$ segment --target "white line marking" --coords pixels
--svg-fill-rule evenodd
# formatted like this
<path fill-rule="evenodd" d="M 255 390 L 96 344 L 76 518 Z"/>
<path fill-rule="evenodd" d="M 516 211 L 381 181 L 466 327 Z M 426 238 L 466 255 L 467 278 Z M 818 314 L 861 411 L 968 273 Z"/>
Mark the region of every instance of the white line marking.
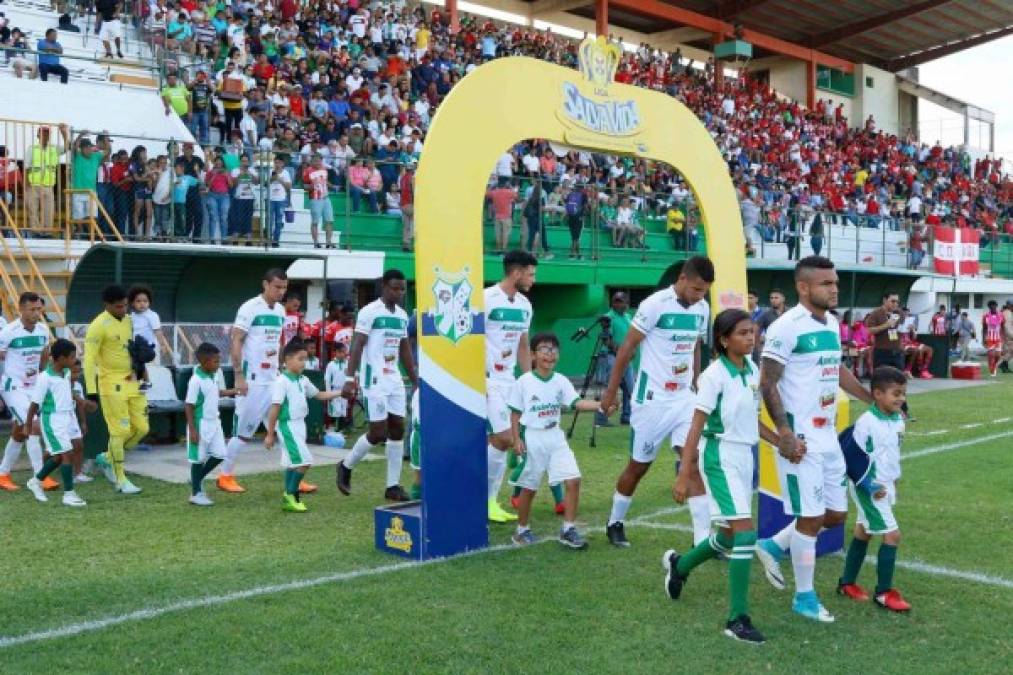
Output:
<path fill-rule="evenodd" d="M 917 560 L 897 560 L 895 566 L 929 575 L 948 577 L 977 583 L 981 584 L 1013 589 L 1013 581 L 1004 577 L 979 572 L 959 570 L 931 564 Z M 636 527 L 644 527 L 652 529 L 685 532 L 693 532 L 693 528 L 689 525 L 640 521 L 636 523 Z M 866 562 L 876 564 L 877 560 L 874 556 L 867 556 Z M 842 553 L 836 552 L 833 557 L 844 557 Z"/>
<path fill-rule="evenodd" d="M 99 619 L 70 624 L 51 629 L 10 636 L 0 636 L 0 649 L 87 633 L 130 622 L 155 618 L 166 614 L 200 608 L 220 605 L 246 599 L 346 581 L 429 565 L 434 565 L 472 556 L 503 551 L 518 548 L 512 544 L 500 544 L 454 556 L 423 561 L 408 561 L 364 568 L 278 584 L 259 586 L 243 590 L 173 602 L 165 605 L 144 608 L 123 614 L 104 617 Z M 629 525 L 638 524 L 646 519 L 687 510 L 686 505 L 661 509 L 628 521 Z M 555 536 L 542 536 L 537 543 L 555 542 Z M 604 531 L 604 527 L 593 527 L 587 531 L 599 533 Z"/>
<path fill-rule="evenodd" d="M 960 425 L 958 429 L 970 429 L 988 425 L 1000 424 L 1009 422 L 1013 417 L 1004 417 L 989 421 Z M 932 436 L 950 433 L 956 429 L 939 429 L 928 431 L 919 431 L 915 430 L 906 432 L 907 436 Z"/>
<path fill-rule="evenodd" d="M 970 429 L 977 428 L 983 426 L 983 423 L 971 423 L 967 424 L 964 424 L 959 426 L 960 429 Z"/>
<path fill-rule="evenodd" d="M 930 455 L 957 449 L 1013 436 L 1013 430 L 979 437 L 971 439 L 922 449 L 902 454 L 899 460 L 903 461 L 918 457 Z"/>

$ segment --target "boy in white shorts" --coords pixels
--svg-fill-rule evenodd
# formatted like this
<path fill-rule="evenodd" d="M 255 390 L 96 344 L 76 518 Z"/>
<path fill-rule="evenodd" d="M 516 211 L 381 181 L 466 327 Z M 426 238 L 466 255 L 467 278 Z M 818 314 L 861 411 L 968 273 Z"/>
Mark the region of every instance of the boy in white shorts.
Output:
<path fill-rule="evenodd" d="M 532 502 L 544 475 L 548 474 L 549 484 L 564 483 L 565 489 L 563 522 L 558 539 L 563 546 L 579 550 L 587 548 L 588 543 L 575 526 L 578 505 L 581 476 L 573 453 L 560 426 L 562 409 L 596 412 L 600 409 L 599 403 L 591 399 L 581 399 L 569 379 L 553 371 L 559 357 L 559 340 L 553 333 L 540 333 L 531 339 L 531 349 L 534 355 L 534 370 L 523 374 L 514 385 L 509 400 L 513 446 L 526 460 L 522 470 L 512 484 L 523 488 L 518 500 L 518 525 L 512 540 L 518 546 L 534 544 L 538 539 L 530 530 L 529 519 Z"/>
<path fill-rule="evenodd" d="M 361 309 L 358 315 L 342 395 L 349 399 L 355 394 L 356 384 L 354 376 L 358 373 L 359 387 L 369 421 L 369 429 L 356 442 L 344 460 L 338 463 L 336 481 L 339 491 L 346 495 L 350 494 L 352 469 L 374 445 L 385 443 L 387 462 L 387 477 L 384 498 L 389 501 L 400 502 L 409 501 L 409 496 L 400 485 L 406 403 L 405 389 L 401 373 L 403 367 L 413 387 L 418 387 L 417 371 L 407 337 L 408 315 L 401 306 L 406 290 L 406 280 L 401 270 L 389 269 L 382 276 L 381 297 Z"/>
<path fill-rule="evenodd" d="M 877 584 L 873 598 L 878 606 L 896 612 L 908 612 L 912 607 L 892 585 L 900 533 L 893 509 L 896 499 L 896 483 L 900 478 L 900 443 L 906 427 L 900 410 L 906 399 L 906 375 L 896 368 L 885 366 L 873 371 L 871 387 L 875 404 L 859 417 L 854 426 L 841 434 L 841 445 L 847 462 L 851 495 L 858 512 L 853 538 L 848 547 L 844 569 L 838 585 L 838 593 L 857 601 L 869 601 L 869 594 L 856 582 L 867 552 L 869 541 L 874 534 L 883 536 L 877 559 Z"/>
<path fill-rule="evenodd" d="M 212 506 L 214 501 L 207 497 L 203 489 L 203 482 L 207 475 L 225 459 L 226 447 L 219 412 L 219 396 L 234 396 L 234 390 L 219 390 L 216 378 L 220 365 L 220 350 L 212 344 L 206 342 L 199 345 L 196 351 L 198 363 L 188 383 L 184 404 L 188 435 L 187 456 L 190 466 L 191 495 L 188 503 L 199 506 Z"/>
<path fill-rule="evenodd" d="M 346 373 L 347 361 L 347 349 L 344 343 L 339 342 L 334 344 L 334 354 L 332 360 L 327 364 L 324 375 L 325 391 L 341 391 L 347 379 Z M 345 425 L 348 408 L 348 401 L 340 396 L 328 402 L 328 415 L 334 424 L 334 429 L 340 429 Z"/>
<path fill-rule="evenodd" d="M 43 439 L 50 456 L 42 468 L 27 483 L 27 487 L 39 502 L 48 501 L 41 482 L 59 466 L 64 489 L 62 504 L 78 508 L 87 504 L 74 491 L 73 443 L 72 439 L 76 422 L 76 403 L 73 396 L 71 382 L 71 369 L 77 358 L 75 345 L 67 339 L 58 339 L 52 346 L 50 364 L 38 377 L 33 389 L 25 423 L 30 426 L 39 414 Z"/>
<path fill-rule="evenodd" d="M 285 472 L 282 509 L 287 512 L 303 513 L 308 510 L 300 498 L 300 482 L 314 460 L 306 444 L 306 427 L 305 420 L 309 411 L 307 398 L 314 398 L 321 401 L 331 400 L 341 395 L 340 391 L 319 391 L 303 373 L 308 355 L 305 345 L 300 339 L 293 339 L 283 350 L 284 370 L 271 387 L 271 405 L 266 423 L 267 433 L 264 443 L 267 449 L 271 451 L 280 438 L 281 464 Z"/>

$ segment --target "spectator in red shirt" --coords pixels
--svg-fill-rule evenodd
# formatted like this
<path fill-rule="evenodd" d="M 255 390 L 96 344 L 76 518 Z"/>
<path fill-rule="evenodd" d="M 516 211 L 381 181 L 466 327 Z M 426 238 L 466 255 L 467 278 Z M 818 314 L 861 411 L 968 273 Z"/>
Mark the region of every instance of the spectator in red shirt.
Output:
<path fill-rule="evenodd" d="M 494 252 L 497 256 L 503 254 L 508 247 L 512 227 L 513 205 L 517 198 L 517 192 L 508 185 L 507 179 L 500 178 L 497 187 L 488 191 L 486 197 L 492 201 L 495 226 L 496 248 Z"/>

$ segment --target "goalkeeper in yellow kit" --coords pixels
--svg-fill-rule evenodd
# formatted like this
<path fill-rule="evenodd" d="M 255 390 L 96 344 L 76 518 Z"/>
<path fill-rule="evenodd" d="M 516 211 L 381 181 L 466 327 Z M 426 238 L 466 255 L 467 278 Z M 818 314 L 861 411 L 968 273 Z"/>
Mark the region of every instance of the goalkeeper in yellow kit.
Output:
<path fill-rule="evenodd" d="M 142 491 L 126 478 L 123 465 L 125 449 L 133 448 L 149 431 L 146 396 L 140 391 L 128 346 L 133 336 L 132 321 L 128 313 L 127 292 L 122 286 L 112 285 L 103 289 L 102 298 L 104 309 L 89 326 L 85 338 L 84 363 L 85 385 L 89 398 L 98 397 L 109 434 L 108 451 L 99 455 L 96 459 L 118 491 L 125 494 L 136 494 Z"/>

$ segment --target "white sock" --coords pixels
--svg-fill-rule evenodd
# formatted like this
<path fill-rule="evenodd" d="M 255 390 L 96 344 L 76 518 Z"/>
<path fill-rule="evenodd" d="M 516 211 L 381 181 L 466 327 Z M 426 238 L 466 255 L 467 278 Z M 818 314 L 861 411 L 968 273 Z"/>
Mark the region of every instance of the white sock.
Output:
<path fill-rule="evenodd" d="M 9 474 L 19 458 L 24 443 L 10 438 L 6 446 L 2 462 L 0 465 L 0 474 Z"/>
<path fill-rule="evenodd" d="M 372 445 L 367 438 L 367 434 L 363 434 L 355 443 L 349 453 L 343 461 L 345 468 L 352 469 L 363 458 L 372 447 Z"/>
<path fill-rule="evenodd" d="M 809 536 L 795 531 L 792 538 L 790 547 L 792 551 L 792 564 L 795 580 L 796 592 L 801 593 L 812 591 L 814 587 L 813 583 L 816 553 L 816 537 Z"/>
<path fill-rule="evenodd" d="M 517 534 L 521 534 L 530 530 L 530 527 L 527 525 L 521 525 L 519 523 L 516 529 Z"/>
<path fill-rule="evenodd" d="M 403 451 L 404 445 L 403 440 L 396 441 L 390 440 L 386 440 L 387 470 L 387 487 L 394 487 L 399 485 L 403 458 Z"/>
<path fill-rule="evenodd" d="M 792 538 L 796 531 L 796 520 L 792 520 L 787 526 L 770 538 L 783 552 L 788 551 L 791 545 Z"/>
<path fill-rule="evenodd" d="M 239 453 L 247 447 L 247 442 L 235 435 L 229 442 L 226 449 L 226 456 L 221 466 L 220 473 L 226 475 L 233 475 Z"/>
<path fill-rule="evenodd" d="M 32 468 L 33 473 L 37 473 L 42 470 L 44 465 L 43 456 L 40 438 L 37 436 L 29 436 L 26 444 L 27 448 L 27 452 Z"/>
<path fill-rule="evenodd" d="M 694 537 L 694 546 L 708 539 L 711 533 L 711 523 L 708 499 L 706 495 L 701 495 L 688 498 L 687 503 L 691 514 Z"/>
<path fill-rule="evenodd" d="M 487 473 L 488 486 L 488 500 L 492 501 L 497 499 L 505 472 L 507 460 L 507 453 L 499 450 L 490 444 L 487 447 L 488 475 Z"/>
<path fill-rule="evenodd" d="M 569 521 L 563 521 L 562 527 L 561 528 L 563 532 L 564 532 L 575 526 L 575 522 Z"/>
<path fill-rule="evenodd" d="M 614 492 L 612 509 L 608 524 L 611 525 L 615 523 L 624 521 L 628 510 L 632 501 L 632 496 L 625 496 L 618 492 Z"/>

